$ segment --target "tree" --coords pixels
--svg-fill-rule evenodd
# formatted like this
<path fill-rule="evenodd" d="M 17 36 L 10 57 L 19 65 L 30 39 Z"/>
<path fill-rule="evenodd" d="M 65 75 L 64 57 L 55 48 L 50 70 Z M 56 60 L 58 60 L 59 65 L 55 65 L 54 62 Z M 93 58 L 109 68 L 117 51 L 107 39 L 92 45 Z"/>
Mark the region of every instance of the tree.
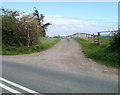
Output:
<path fill-rule="evenodd" d="M 22 26 L 22 22 L 17 19 L 16 16 L 19 16 L 19 12 L 17 11 L 13 11 L 6 9 L 2 8 L 1 11 L 2 9 L 2 46 L 19 46 L 26 45 L 25 41 L 26 43 L 26 33 L 24 31 L 24 27 Z"/>
<path fill-rule="evenodd" d="M 32 14 L 38 18 L 36 18 L 38 21 L 38 25 L 39 25 L 41 29 L 40 33 L 41 31 L 41 35 L 45 37 L 46 35 L 46 30 L 49 25 L 51 25 L 51 23 L 47 22 L 49 23 L 43 24 L 44 20 L 44 17 L 46 17 L 42 14 L 39 15 L 39 13 L 37 9 L 36 8 L 35 6 L 34 9 L 35 7 L 35 12 Z"/>
<path fill-rule="evenodd" d="M 6 46 L 6 45 L 9 46 L 27 46 L 29 47 L 31 45 L 37 44 L 39 41 L 40 36 L 46 36 L 46 34 L 45 30 L 50 23 L 43 24 L 44 18 L 43 14 L 38 15 L 40 14 L 39 13 L 35 8 L 35 12 L 32 14 L 27 15 L 23 15 L 21 19 L 16 18 L 21 14 L 19 11 L 15 11 L 7 9 L 1 8 L 3 9 L 0 9 L 2 12 L 2 36 L 3 44 L 1 45 Z"/>

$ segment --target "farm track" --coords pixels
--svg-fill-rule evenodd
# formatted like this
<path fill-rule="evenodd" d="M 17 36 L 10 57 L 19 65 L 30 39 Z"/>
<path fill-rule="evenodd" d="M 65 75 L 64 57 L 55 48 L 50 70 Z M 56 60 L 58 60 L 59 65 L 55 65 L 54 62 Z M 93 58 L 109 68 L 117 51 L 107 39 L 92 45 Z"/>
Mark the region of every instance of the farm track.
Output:
<path fill-rule="evenodd" d="M 47 50 L 41 52 L 30 54 L 22 55 L 6 56 L 2 56 L 3 58 L 3 60 L 15 62 L 19 62 L 23 63 L 36 65 L 42 67 L 47 67 L 58 70 L 73 72 L 79 73 L 88 72 L 95 72 L 107 74 L 112 74 L 117 75 L 118 71 L 117 69 L 110 68 L 103 65 L 97 63 L 88 58 L 86 58 L 82 51 L 82 47 L 73 39 L 60 39 L 62 40 L 53 47 Z"/>

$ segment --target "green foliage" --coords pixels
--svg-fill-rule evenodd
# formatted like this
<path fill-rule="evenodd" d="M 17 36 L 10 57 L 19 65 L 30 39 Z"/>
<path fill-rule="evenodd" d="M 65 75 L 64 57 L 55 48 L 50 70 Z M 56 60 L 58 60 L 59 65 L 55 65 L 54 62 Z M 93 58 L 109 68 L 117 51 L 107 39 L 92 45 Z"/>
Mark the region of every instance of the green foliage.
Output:
<path fill-rule="evenodd" d="M 111 50 L 119 53 L 120 55 L 120 30 L 119 28 L 118 32 L 113 38 L 110 44 L 110 46 Z"/>
<path fill-rule="evenodd" d="M 120 66 L 120 64 L 118 64 L 118 54 L 116 52 L 112 52 L 108 49 L 109 47 L 109 42 L 111 41 L 107 40 L 112 38 L 108 38 L 108 39 L 104 37 L 105 38 L 101 38 L 103 41 L 103 39 L 106 40 L 104 44 L 100 46 L 96 45 L 93 44 L 89 42 L 79 38 L 75 38 L 75 40 L 79 42 L 82 46 L 83 47 L 83 51 L 87 57 L 88 57 L 94 60 L 98 61 L 102 64 L 104 64 L 108 66 L 115 67 L 116 67 Z M 108 41 L 108 45 L 107 43 Z"/>
<path fill-rule="evenodd" d="M 2 10 L 3 15 L 1 16 L 2 18 L 2 44 L 3 48 L 10 47 L 14 47 L 29 46 L 27 47 L 37 44 L 39 42 L 39 38 L 40 36 L 44 36 L 46 35 L 45 30 L 50 23 L 43 24 L 40 22 L 43 22 L 44 16 L 41 14 L 40 16 L 37 10 L 35 10 L 35 13 L 23 16 L 22 17 L 21 19 L 20 19 L 16 17 L 20 15 L 19 11 L 14 11 L 7 9 L 1 8 L 3 9 L 0 9 L 1 10 Z"/>
<path fill-rule="evenodd" d="M 105 47 L 109 47 L 110 45 L 110 43 L 113 37 L 102 37 L 100 38 L 101 42 L 101 45 Z"/>
<path fill-rule="evenodd" d="M 2 42 L 3 48 L 6 46 L 19 46 L 27 44 L 25 43 L 27 40 L 27 35 L 26 37 L 27 34 L 24 30 L 22 26 L 21 25 L 20 21 L 15 18 L 8 16 L 2 16 Z"/>
<path fill-rule="evenodd" d="M 59 40 L 60 39 L 54 38 L 48 38 L 42 37 L 39 39 L 39 43 L 35 45 L 33 45 L 29 47 L 25 46 L 19 47 L 15 47 L 11 46 L 3 48 L 2 54 L 5 55 L 12 55 L 23 54 L 27 54 L 36 52 L 40 52 L 41 51 L 49 48 L 56 44 Z"/>

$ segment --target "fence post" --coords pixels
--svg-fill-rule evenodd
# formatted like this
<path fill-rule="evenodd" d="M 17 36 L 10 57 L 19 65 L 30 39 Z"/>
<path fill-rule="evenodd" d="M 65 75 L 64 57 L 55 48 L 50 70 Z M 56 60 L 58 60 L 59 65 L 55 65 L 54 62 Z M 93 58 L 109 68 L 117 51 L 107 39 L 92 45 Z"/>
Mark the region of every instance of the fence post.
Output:
<path fill-rule="evenodd" d="M 93 43 L 95 43 L 95 35 L 93 33 Z"/>
<path fill-rule="evenodd" d="M 100 45 L 100 32 L 98 32 L 98 45 Z"/>

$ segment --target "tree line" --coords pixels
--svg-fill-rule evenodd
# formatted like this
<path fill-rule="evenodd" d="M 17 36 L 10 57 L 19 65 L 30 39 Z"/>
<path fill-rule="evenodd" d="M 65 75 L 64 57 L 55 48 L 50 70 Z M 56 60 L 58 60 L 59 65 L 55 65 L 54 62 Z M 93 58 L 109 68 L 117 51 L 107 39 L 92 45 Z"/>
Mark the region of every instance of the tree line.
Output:
<path fill-rule="evenodd" d="M 23 14 L 18 11 L 11 10 L 9 9 L 2 8 L 0 9 L 1 13 L 0 18 L 2 18 L 2 45 L 3 47 L 10 46 L 17 47 L 24 46 L 28 46 L 28 47 L 32 45 L 37 44 L 42 36 L 45 37 L 46 35 L 46 30 L 49 25 L 52 25 L 49 22 L 44 24 L 43 25 L 44 19 L 45 16 L 43 14 L 39 14 L 38 9 L 37 11 L 36 7 L 34 12 L 30 14 L 26 14 L 22 15 Z"/>

